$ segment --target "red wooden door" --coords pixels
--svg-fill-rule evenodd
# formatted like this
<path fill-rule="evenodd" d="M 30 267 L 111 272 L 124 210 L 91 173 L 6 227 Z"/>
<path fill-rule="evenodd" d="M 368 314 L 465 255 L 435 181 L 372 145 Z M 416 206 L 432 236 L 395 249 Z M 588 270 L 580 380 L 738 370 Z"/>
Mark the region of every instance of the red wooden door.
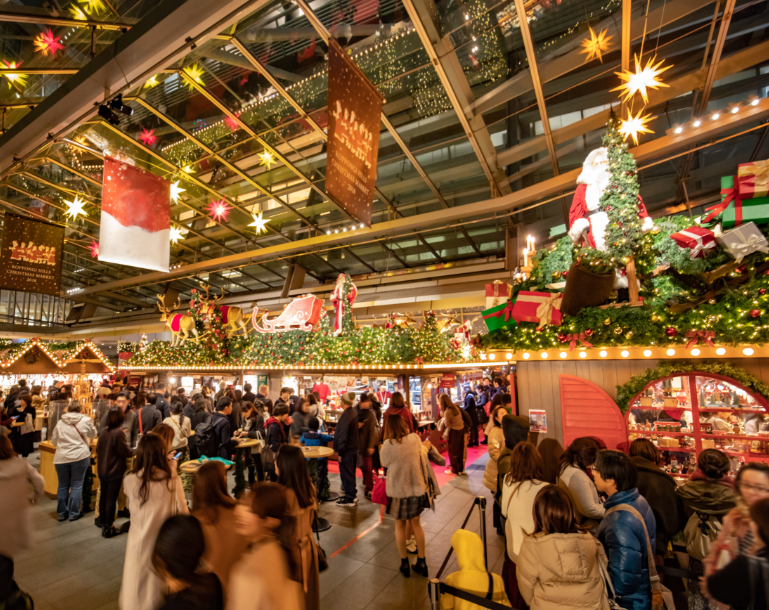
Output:
<path fill-rule="evenodd" d="M 574 439 L 586 436 L 594 437 L 602 440 L 609 449 L 626 449 L 628 444 L 628 433 L 625 419 L 616 404 L 606 392 L 594 383 L 576 376 L 561 374 L 559 378 L 563 433 L 563 444 L 566 448 Z"/>

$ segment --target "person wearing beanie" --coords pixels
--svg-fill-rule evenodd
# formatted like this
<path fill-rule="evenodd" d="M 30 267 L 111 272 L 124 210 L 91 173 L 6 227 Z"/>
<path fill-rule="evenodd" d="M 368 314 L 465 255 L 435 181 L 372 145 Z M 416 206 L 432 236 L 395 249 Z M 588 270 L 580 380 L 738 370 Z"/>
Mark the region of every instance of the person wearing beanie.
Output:
<path fill-rule="evenodd" d="M 358 429 L 358 414 L 352 407 L 356 397 L 355 393 L 347 392 L 341 396 L 341 402 L 343 413 L 339 419 L 334 436 L 333 447 L 339 457 L 339 469 L 343 490 L 343 494 L 337 502 L 337 506 L 352 507 L 357 506 L 357 491 L 355 473 L 359 446 Z"/>

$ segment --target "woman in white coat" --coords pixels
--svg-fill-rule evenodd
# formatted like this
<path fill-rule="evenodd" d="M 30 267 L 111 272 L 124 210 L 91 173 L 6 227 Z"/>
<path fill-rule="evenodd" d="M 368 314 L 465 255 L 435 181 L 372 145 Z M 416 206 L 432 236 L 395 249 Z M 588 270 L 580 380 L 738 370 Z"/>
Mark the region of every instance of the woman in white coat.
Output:
<path fill-rule="evenodd" d="M 188 510 L 181 482 L 176 471 L 175 463 L 168 463 L 166 442 L 159 435 L 149 434 L 142 437 L 139 443 L 133 469 L 126 477 L 123 485 L 131 510 L 131 525 L 128 536 L 123 577 L 119 600 L 120 610 L 154 610 L 159 607 L 168 588 L 152 568 L 152 553 L 159 530 L 168 517 L 179 514 L 187 514 Z"/>

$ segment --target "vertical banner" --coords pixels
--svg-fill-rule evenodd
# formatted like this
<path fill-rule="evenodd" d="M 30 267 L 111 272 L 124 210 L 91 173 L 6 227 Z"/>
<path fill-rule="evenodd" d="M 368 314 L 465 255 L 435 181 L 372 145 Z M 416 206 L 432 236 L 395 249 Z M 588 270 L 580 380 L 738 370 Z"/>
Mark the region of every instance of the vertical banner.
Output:
<path fill-rule="evenodd" d="M 380 121 L 383 97 L 374 86 L 347 55 L 335 40 L 331 39 L 329 43 L 329 66 L 328 111 L 329 121 L 326 178 L 326 192 L 358 222 L 370 226 L 375 187 L 380 127 Z"/>
<path fill-rule="evenodd" d="M 103 192 L 98 260 L 159 271 L 168 272 L 170 259 L 170 183 L 163 178 L 110 157 L 104 157 Z"/>
<path fill-rule="evenodd" d="M 42 221 L 6 213 L 5 217 L 0 256 L 0 288 L 59 296 L 61 288 L 61 281 L 64 233 L 64 228 Z"/>

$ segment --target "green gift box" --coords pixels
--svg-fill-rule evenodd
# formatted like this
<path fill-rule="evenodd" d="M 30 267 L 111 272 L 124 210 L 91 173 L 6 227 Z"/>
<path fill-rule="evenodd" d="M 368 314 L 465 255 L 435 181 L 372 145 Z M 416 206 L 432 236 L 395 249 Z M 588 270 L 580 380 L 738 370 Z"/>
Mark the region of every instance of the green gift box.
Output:
<path fill-rule="evenodd" d="M 750 222 L 761 224 L 769 223 L 769 197 L 760 197 L 752 199 L 742 199 L 739 192 L 739 186 L 736 182 L 736 176 L 726 176 L 721 178 L 721 203 L 708 209 L 713 211 L 704 220 L 709 221 L 720 213 L 723 229 L 729 229 Z"/>
<path fill-rule="evenodd" d="M 512 325 L 517 325 L 516 321 L 512 316 L 513 302 L 509 300 L 507 302 L 489 309 L 483 310 L 482 314 L 485 324 L 490 332 Z"/>

